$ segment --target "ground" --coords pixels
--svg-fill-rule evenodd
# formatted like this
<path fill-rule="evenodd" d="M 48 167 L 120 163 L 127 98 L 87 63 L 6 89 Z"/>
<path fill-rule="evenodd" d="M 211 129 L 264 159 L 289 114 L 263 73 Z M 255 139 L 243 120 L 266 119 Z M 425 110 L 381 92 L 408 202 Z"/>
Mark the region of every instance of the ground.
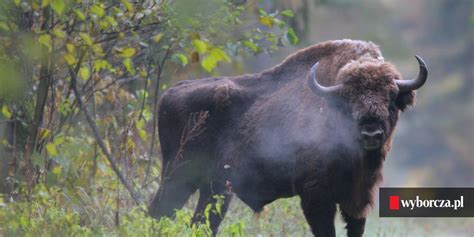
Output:
<path fill-rule="evenodd" d="M 312 236 L 311 232 L 307 224 L 299 205 L 300 201 L 298 197 L 284 199 L 280 199 L 271 204 L 266 206 L 266 210 L 258 217 L 243 203 L 238 198 L 234 197 L 226 217 L 221 226 L 221 229 L 231 224 L 241 221 L 245 224 L 244 236 L 270 237 L 287 236 Z M 421 237 L 425 236 L 436 237 L 457 236 L 455 237 L 473 236 L 474 230 L 474 218 L 382 218 L 378 217 L 378 209 L 374 208 L 371 212 L 367 221 L 365 236 L 396 237 L 406 236 L 407 237 Z M 337 237 L 345 237 L 346 235 L 342 218 L 338 215 L 336 218 L 336 229 Z M 196 193 L 187 207 L 192 208 L 194 202 L 197 198 Z M 225 237 L 221 230 L 219 236 Z"/>

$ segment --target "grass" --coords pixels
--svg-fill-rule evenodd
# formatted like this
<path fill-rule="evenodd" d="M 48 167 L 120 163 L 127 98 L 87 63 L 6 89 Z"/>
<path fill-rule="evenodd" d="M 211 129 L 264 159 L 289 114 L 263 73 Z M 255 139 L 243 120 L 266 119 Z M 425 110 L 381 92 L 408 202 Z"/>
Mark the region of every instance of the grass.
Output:
<path fill-rule="evenodd" d="M 60 190 L 47 192 L 29 202 L 17 202 L 0 205 L 0 236 L 121 236 L 135 236 L 139 237 L 148 236 L 183 236 L 206 237 L 210 235 L 210 230 L 207 225 L 194 226 L 190 224 L 194 207 L 197 200 L 198 194 L 193 195 L 183 210 L 178 211 L 176 219 L 170 219 L 164 218 L 158 221 L 146 215 L 141 209 L 136 207 L 132 209 L 126 208 L 122 209 L 120 216 L 120 225 L 115 225 L 113 219 L 115 218 L 113 208 L 103 206 L 107 217 L 91 220 L 95 212 L 88 213 L 78 208 L 88 204 L 74 205 L 70 206 L 56 198 L 61 196 Z M 284 199 L 280 199 L 267 206 L 258 218 L 244 203 L 235 197 L 220 228 L 219 237 L 235 237 L 244 236 L 267 237 L 277 237 L 292 236 L 303 237 L 312 235 L 301 210 L 298 197 Z M 452 236 L 473 236 L 474 230 L 474 218 L 378 218 L 378 210 L 372 210 L 367 220 L 365 236 L 395 237 Z M 337 214 L 336 221 L 336 232 L 338 237 L 347 236 L 341 217 Z"/>
<path fill-rule="evenodd" d="M 234 198 L 225 219 L 222 224 L 222 227 L 240 221 L 245 224 L 244 236 L 268 236 L 272 237 L 287 236 L 313 236 L 307 224 L 300 207 L 298 197 L 292 198 L 280 199 L 271 204 L 266 206 L 266 210 L 257 218 L 250 208 L 246 207 L 238 198 Z M 367 220 L 365 236 L 396 237 L 405 237 L 440 236 L 438 237 L 452 236 L 461 237 L 466 236 L 474 236 L 474 218 L 382 218 L 378 217 L 378 210 L 375 209 L 371 211 Z M 339 213 L 336 218 L 336 232 L 338 237 L 346 236 L 345 226 Z M 225 236 L 222 233 L 218 236 Z"/>

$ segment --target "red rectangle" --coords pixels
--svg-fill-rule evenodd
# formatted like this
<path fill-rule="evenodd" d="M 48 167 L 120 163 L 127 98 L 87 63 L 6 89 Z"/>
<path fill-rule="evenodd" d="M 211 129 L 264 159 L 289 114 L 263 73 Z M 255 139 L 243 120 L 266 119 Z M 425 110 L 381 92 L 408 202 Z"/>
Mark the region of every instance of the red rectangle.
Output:
<path fill-rule="evenodd" d="M 399 210 L 400 196 L 390 196 L 389 209 L 390 210 Z"/>

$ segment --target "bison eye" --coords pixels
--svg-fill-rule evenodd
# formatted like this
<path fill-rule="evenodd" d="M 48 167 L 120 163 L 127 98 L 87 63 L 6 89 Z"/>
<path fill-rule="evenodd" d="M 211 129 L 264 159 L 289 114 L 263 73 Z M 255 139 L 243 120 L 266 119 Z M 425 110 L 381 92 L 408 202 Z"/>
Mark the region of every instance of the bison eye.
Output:
<path fill-rule="evenodd" d="M 397 107 L 396 105 L 396 101 L 395 99 L 391 99 L 389 105 L 389 111 L 391 114 L 395 112 L 396 112 Z"/>
<path fill-rule="evenodd" d="M 390 100 L 393 101 L 395 101 L 398 96 L 398 94 L 396 92 L 392 91 L 391 91 L 389 95 L 390 96 Z"/>

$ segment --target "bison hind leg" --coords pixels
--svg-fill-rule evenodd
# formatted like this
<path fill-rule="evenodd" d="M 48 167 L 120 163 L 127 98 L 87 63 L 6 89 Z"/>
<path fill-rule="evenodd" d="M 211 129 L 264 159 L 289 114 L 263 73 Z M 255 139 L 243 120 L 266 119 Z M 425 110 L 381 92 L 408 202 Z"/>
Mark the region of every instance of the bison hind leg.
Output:
<path fill-rule="evenodd" d="M 232 198 L 232 194 L 226 191 L 225 185 L 212 181 L 204 185 L 199 188 L 200 192 L 199 199 L 198 203 L 196 207 L 193 219 L 193 223 L 205 223 L 206 219 L 205 214 L 207 208 L 210 204 L 209 219 L 210 227 L 213 233 L 213 237 L 217 235 L 218 229 L 221 222 L 224 218 Z"/>

